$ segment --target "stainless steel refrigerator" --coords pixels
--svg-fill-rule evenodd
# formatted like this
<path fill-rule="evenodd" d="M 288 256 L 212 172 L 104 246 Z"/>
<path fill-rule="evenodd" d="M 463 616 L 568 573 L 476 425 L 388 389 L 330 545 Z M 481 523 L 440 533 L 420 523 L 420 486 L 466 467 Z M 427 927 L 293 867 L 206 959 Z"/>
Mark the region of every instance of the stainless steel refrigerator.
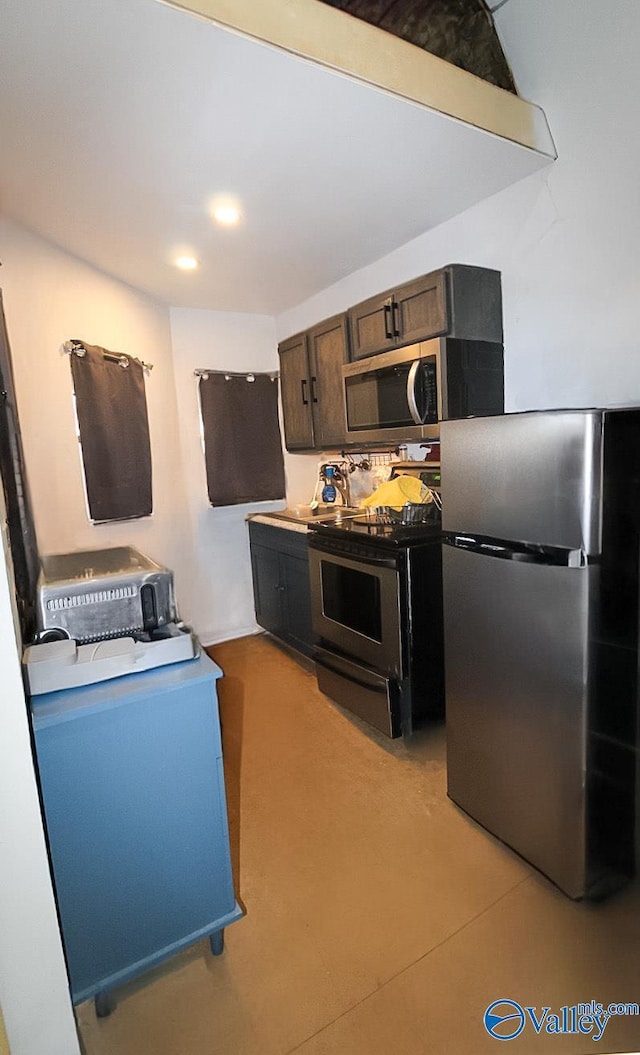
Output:
<path fill-rule="evenodd" d="M 547 411 L 443 422 L 441 434 L 448 792 L 454 802 L 574 898 L 602 896 L 633 874 L 638 671 L 638 570 L 640 535 L 640 409 Z"/>

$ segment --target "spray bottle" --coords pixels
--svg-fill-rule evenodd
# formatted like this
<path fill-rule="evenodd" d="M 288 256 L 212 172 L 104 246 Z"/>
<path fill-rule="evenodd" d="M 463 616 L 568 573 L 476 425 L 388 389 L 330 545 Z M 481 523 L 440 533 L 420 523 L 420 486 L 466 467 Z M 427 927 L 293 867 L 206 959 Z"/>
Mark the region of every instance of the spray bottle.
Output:
<path fill-rule="evenodd" d="M 324 474 L 325 484 L 322 491 L 322 501 L 326 503 L 334 503 L 336 499 L 336 489 L 334 481 L 336 472 L 335 466 L 327 465 L 324 469 Z"/>

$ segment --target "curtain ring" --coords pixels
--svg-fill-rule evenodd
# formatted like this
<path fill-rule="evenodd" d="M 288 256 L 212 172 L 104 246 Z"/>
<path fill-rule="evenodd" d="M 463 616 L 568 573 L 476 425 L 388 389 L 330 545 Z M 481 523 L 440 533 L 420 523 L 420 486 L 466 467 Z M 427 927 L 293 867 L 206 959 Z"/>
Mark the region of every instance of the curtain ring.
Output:
<path fill-rule="evenodd" d="M 75 339 L 71 339 L 64 342 L 62 347 L 65 353 L 71 355 L 73 354 L 79 357 L 83 357 L 87 354 L 85 349 L 81 342 Z"/>

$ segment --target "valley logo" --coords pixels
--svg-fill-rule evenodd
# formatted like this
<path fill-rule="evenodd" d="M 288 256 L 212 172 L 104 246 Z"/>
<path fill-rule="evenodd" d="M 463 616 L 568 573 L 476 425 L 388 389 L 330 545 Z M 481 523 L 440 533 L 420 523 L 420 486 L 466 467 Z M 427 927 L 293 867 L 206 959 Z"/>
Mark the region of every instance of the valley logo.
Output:
<path fill-rule="evenodd" d="M 592 1036 L 592 1040 L 597 1041 L 601 1039 L 610 1018 L 616 1015 L 640 1015 L 640 1006 L 636 1003 L 612 1003 L 605 1007 L 595 1000 L 570 1006 L 565 1005 L 557 1012 L 552 1012 L 550 1007 L 546 1006 L 539 1009 L 528 1006 L 523 1007 L 518 1003 L 510 999 L 502 999 L 493 1002 L 484 1012 L 484 1025 L 487 1032 L 496 1040 L 507 1041 L 517 1038 L 529 1023 L 536 1034 L 558 1035 L 577 1034 Z"/>

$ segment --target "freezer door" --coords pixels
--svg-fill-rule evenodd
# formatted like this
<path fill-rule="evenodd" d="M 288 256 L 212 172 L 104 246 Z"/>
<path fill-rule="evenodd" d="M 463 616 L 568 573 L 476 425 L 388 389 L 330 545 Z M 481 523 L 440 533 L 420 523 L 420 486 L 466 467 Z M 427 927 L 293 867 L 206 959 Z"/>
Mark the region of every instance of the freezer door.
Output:
<path fill-rule="evenodd" d="M 533 864 L 573 898 L 586 894 L 586 762 L 589 611 L 598 583 L 598 567 L 569 568 L 501 559 L 443 546 L 444 584 L 448 792 L 451 798 L 482 825 Z"/>
<path fill-rule="evenodd" d="M 543 411 L 443 422 L 441 428 L 443 527 L 445 531 L 478 535 L 585 551 L 590 556 L 601 551 L 602 439 L 603 411 L 587 411 Z"/>

